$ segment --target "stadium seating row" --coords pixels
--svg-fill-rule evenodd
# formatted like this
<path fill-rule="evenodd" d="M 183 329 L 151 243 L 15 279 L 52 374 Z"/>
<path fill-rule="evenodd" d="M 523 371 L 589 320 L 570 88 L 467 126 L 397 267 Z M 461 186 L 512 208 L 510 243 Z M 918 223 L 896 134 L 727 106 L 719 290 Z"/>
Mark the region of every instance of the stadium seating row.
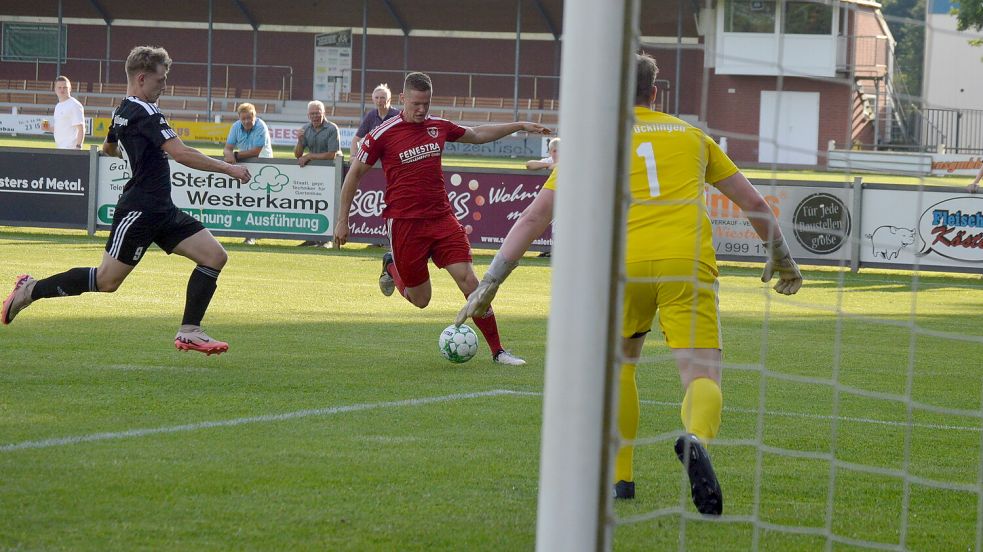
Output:
<path fill-rule="evenodd" d="M 514 101 L 510 98 L 434 96 L 431 114 L 469 125 L 485 123 L 510 122 L 514 120 Z M 21 114 L 51 115 L 57 101 L 51 81 L 37 81 L 0 79 L 0 110 L 16 106 Z M 256 106 L 258 113 L 267 115 L 280 112 L 280 91 L 243 89 L 237 98 L 234 88 L 213 88 L 212 114 L 227 123 L 236 120 L 235 109 L 240 102 L 248 101 Z M 203 87 L 169 85 L 159 102 L 160 108 L 171 117 L 195 121 L 207 121 L 207 99 L 202 97 Z M 85 106 L 88 116 L 108 116 L 126 91 L 126 85 L 115 83 L 92 83 L 78 82 L 73 94 Z M 326 105 L 326 115 L 331 121 L 344 126 L 357 126 L 362 116 L 361 93 L 346 93 L 341 95 L 340 102 Z M 558 102 L 550 99 L 519 99 L 519 118 L 555 127 L 558 117 Z M 365 98 L 367 105 L 372 101 L 367 93 Z"/>
<path fill-rule="evenodd" d="M 0 104 L 15 104 L 19 107 L 26 107 L 52 108 L 59 101 L 53 92 L 0 92 Z M 158 102 L 159 107 L 166 112 L 175 111 L 191 111 L 206 112 L 207 99 L 186 99 L 162 97 Z M 89 110 L 101 108 L 111 109 L 118 104 L 122 96 L 117 96 L 86 94 L 82 94 L 74 96 Z M 258 113 L 273 113 L 279 110 L 278 102 L 271 102 L 253 101 Z M 228 102 L 213 101 L 212 110 L 218 112 L 228 111 L 232 112 L 239 102 L 232 103 Z"/>
<path fill-rule="evenodd" d="M 509 110 L 514 109 L 516 102 L 511 98 L 459 96 L 433 96 L 431 104 L 435 107 L 448 107 L 464 109 L 502 109 Z M 273 90 L 225 87 L 212 87 L 211 94 L 213 98 L 228 98 L 248 100 L 263 100 L 270 101 L 283 100 L 283 91 Z M 42 92 L 53 91 L 53 81 L 0 79 L 0 92 L 29 91 Z M 125 95 L 127 85 L 119 83 L 88 83 L 84 81 L 73 82 L 73 93 L 79 95 L 87 93 Z M 208 88 L 200 86 L 168 85 L 163 95 L 165 97 L 208 98 Z M 546 98 L 520 98 L 517 106 L 521 110 L 536 110 L 555 111 L 559 109 L 558 100 Z M 339 103 L 346 104 L 362 104 L 363 93 L 353 92 L 340 94 Z M 365 103 L 371 103 L 371 93 L 364 93 Z"/>
<path fill-rule="evenodd" d="M 281 90 L 252 89 L 248 88 L 237 89 L 232 87 L 211 87 L 212 98 L 232 98 L 266 100 L 283 100 L 283 94 Z M 126 84 L 116 83 L 90 83 L 83 81 L 73 82 L 73 94 L 91 93 L 114 94 L 124 95 L 126 91 Z M 0 79 L 0 90 L 13 91 L 17 90 L 30 91 L 53 91 L 53 81 L 47 81 L 8 79 Z M 183 96 L 208 98 L 208 87 L 197 86 L 168 85 L 164 92 L 164 96 Z"/>
<path fill-rule="evenodd" d="M 436 96 L 431 97 L 431 105 L 435 107 L 451 107 L 465 109 L 514 109 L 516 103 L 513 98 L 480 97 L 462 96 Z M 558 100 L 545 98 L 519 98 L 518 103 L 519 110 L 543 110 L 552 111 L 560 109 Z M 363 94 L 356 92 L 342 93 L 339 99 L 340 103 L 361 103 Z M 366 104 L 371 104 L 371 93 L 365 93 L 365 100 Z"/>

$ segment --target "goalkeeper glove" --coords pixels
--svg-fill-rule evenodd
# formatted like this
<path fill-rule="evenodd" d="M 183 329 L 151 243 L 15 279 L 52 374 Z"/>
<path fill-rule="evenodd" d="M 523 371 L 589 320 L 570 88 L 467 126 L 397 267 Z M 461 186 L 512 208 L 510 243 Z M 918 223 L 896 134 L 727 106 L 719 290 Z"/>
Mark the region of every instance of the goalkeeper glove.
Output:
<path fill-rule="evenodd" d="M 455 326 L 460 326 L 468 317 L 483 316 L 488 310 L 492 301 L 497 293 L 499 287 L 519 263 L 519 261 L 507 261 L 500 255 L 496 255 L 478 286 L 468 297 L 466 303 L 459 312 L 455 321 Z"/>
<path fill-rule="evenodd" d="M 783 239 L 773 241 L 768 247 L 769 258 L 765 265 L 761 278 L 761 282 L 770 282 L 774 273 L 778 273 L 779 279 L 773 288 L 776 292 L 787 295 L 795 294 L 801 287 L 803 280 L 800 270 L 792 258 L 787 245 Z"/>

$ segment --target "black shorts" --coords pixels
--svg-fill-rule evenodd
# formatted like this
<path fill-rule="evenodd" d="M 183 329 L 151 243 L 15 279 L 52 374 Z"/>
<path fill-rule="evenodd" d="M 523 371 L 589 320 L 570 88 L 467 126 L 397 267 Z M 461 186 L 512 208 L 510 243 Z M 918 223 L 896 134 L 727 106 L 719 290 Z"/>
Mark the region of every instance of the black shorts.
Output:
<path fill-rule="evenodd" d="M 196 219 L 174 207 L 165 211 L 146 211 L 117 209 L 114 214 L 112 228 L 105 249 L 113 258 L 127 265 L 136 266 L 151 243 L 155 243 L 169 255 L 180 242 L 204 229 L 203 225 Z"/>

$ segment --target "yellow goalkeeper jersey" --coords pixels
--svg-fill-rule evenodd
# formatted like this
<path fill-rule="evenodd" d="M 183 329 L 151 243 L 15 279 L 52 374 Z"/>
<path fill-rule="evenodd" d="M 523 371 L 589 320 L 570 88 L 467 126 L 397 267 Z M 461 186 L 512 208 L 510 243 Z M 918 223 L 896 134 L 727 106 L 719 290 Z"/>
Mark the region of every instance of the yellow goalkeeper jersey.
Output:
<path fill-rule="evenodd" d="M 712 228 L 705 202 L 704 183 L 716 183 L 738 172 L 738 168 L 710 137 L 697 128 L 675 117 L 645 108 L 636 106 L 634 110 L 635 120 L 632 130 L 632 152 L 630 170 L 630 186 L 632 201 L 627 217 L 626 262 L 672 259 L 699 260 L 716 269 L 712 238 Z M 543 188 L 556 190 L 558 164 L 545 183 Z"/>

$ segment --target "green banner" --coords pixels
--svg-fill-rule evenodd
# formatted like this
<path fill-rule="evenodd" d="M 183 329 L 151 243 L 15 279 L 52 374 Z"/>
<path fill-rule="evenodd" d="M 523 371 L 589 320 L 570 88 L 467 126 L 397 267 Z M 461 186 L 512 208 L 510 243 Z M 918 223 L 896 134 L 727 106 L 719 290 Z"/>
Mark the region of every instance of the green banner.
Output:
<path fill-rule="evenodd" d="M 55 62 L 58 49 L 58 24 L 9 23 L 5 22 L 2 26 L 2 62 L 15 61 L 33 62 L 37 60 L 44 62 Z M 67 26 L 61 25 L 61 61 L 64 62 L 67 55 Z"/>
<path fill-rule="evenodd" d="M 329 230 L 329 221 L 327 217 L 319 214 L 280 212 L 198 209 L 181 208 L 181 210 L 194 217 L 210 230 L 229 230 L 274 233 L 326 234 Z M 112 223 L 115 205 L 101 205 L 98 211 L 99 223 L 108 225 Z"/>

